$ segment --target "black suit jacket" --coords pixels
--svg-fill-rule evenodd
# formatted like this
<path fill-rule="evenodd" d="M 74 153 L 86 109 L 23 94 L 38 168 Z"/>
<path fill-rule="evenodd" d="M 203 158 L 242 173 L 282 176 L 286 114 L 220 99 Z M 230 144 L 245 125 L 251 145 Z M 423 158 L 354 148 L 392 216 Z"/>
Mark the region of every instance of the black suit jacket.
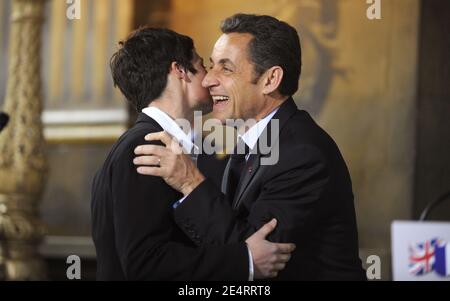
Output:
<path fill-rule="evenodd" d="M 233 243 L 225 245 L 208 245 L 203 243 L 200 237 L 194 236 L 195 244 L 183 233 L 174 221 L 172 205 L 183 196 L 168 186 L 161 178 L 157 177 L 139 175 L 133 163 L 135 146 L 149 143 L 144 140 L 145 135 L 152 132 L 158 132 L 163 129 L 152 119 L 141 112 L 138 117 L 136 124 L 121 137 L 113 147 L 104 164 L 95 177 L 92 190 L 92 234 L 97 254 L 97 280 L 248 280 L 248 252 L 245 243 Z M 185 224 L 184 230 L 193 234 L 195 226 Z"/>
<path fill-rule="evenodd" d="M 347 167 L 335 143 L 329 135 L 315 123 L 307 112 L 298 110 L 291 97 L 282 104 L 272 120 L 279 119 L 279 138 L 271 141 L 272 150 L 264 155 L 261 150 L 255 154 L 251 154 L 244 169 L 234 200 L 226 199 L 228 165 L 225 169 L 221 189 L 211 179 L 207 179 L 194 190 L 175 211 L 175 218 L 178 224 L 186 230 L 187 225 L 194 224 L 197 231 L 191 235 L 200 236 L 203 241 L 219 244 L 243 241 L 272 218 L 277 218 L 278 224 L 275 230 L 270 236 L 271 241 L 296 243 L 297 247 L 285 270 L 280 273 L 278 279 L 287 280 L 366 280 L 358 254 L 358 237 L 351 182 Z M 279 146 L 279 161 L 274 165 L 261 165 L 261 159 L 274 155 L 276 142 Z M 272 121 L 265 130 L 270 131 L 273 126 Z M 198 166 L 206 166 L 200 162 Z"/>

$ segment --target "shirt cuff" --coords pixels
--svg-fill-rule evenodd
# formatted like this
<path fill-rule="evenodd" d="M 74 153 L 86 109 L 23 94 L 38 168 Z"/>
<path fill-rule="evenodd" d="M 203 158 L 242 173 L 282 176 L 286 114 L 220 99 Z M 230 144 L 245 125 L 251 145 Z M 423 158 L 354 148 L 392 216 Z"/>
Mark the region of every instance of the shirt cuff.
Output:
<path fill-rule="evenodd" d="M 186 199 L 188 195 L 185 196 L 173 204 L 173 209 L 177 208 L 177 206 L 178 206 Z"/>
<path fill-rule="evenodd" d="M 252 281 L 254 280 L 254 271 L 253 258 L 249 247 L 247 246 L 249 257 L 249 279 L 247 280 Z"/>

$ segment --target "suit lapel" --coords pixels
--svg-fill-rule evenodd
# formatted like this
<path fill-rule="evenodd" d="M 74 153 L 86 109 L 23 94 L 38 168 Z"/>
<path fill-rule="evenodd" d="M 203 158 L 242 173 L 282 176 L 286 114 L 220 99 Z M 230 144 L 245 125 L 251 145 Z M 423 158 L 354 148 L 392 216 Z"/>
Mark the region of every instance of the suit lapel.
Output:
<path fill-rule="evenodd" d="M 237 191 L 235 197 L 233 201 L 233 208 L 238 210 L 242 202 L 243 196 L 246 191 L 252 184 L 257 177 L 255 177 L 260 169 L 261 158 L 270 155 L 271 147 L 276 143 L 280 143 L 277 141 L 271 141 L 271 135 L 267 134 L 271 132 L 271 121 L 268 125 L 264 130 L 261 136 L 265 135 L 268 139 L 268 145 L 270 145 L 269 153 L 265 154 L 261 154 L 258 147 L 256 154 L 251 154 L 241 177 Z M 280 134 L 282 129 L 291 116 L 292 117 L 297 110 L 295 103 L 291 97 L 282 104 L 277 112 L 271 120 L 277 119 L 279 122 L 279 133 L 277 133 L 276 140 L 278 140 Z M 229 161 L 228 163 L 226 173 L 227 177 L 224 176 L 223 180 L 228 180 L 228 173 Z M 222 188 L 224 183 L 222 180 Z M 256 145 L 258 146 L 258 142 Z"/>
<path fill-rule="evenodd" d="M 228 185 L 228 181 L 230 166 L 230 159 L 228 159 L 228 162 L 224 171 L 224 172 L 221 185 L 221 190 L 223 194 L 225 194 L 227 193 Z"/>
<path fill-rule="evenodd" d="M 241 176 L 237 191 L 235 197 L 233 201 L 233 208 L 236 209 L 239 207 L 241 198 L 242 198 L 242 195 L 257 172 L 260 166 L 260 154 L 251 154 Z"/>

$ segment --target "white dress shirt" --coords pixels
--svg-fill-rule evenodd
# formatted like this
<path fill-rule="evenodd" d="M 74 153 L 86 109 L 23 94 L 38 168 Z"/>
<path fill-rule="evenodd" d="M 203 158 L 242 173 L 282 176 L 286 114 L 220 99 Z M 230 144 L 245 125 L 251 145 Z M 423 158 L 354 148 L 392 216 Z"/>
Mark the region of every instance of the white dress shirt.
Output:
<path fill-rule="evenodd" d="M 187 153 L 193 153 L 193 151 L 197 151 L 194 153 L 198 153 L 198 147 L 193 142 L 194 133 L 191 131 L 187 134 L 183 131 L 179 125 L 167 114 L 158 108 L 154 107 L 146 107 L 141 111 L 145 114 L 156 121 L 163 129 L 173 137 L 175 137 L 182 146 L 184 151 Z"/>
<path fill-rule="evenodd" d="M 254 125 L 246 132 L 242 135 L 239 135 L 239 138 L 241 138 L 249 148 L 251 151 L 255 146 L 260 136 L 267 126 L 270 121 L 276 113 L 277 112 L 279 108 L 278 107 L 275 109 L 265 117 L 264 118 L 260 120 Z M 246 155 L 246 159 L 247 161 L 251 152 L 250 150 L 250 153 Z"/>

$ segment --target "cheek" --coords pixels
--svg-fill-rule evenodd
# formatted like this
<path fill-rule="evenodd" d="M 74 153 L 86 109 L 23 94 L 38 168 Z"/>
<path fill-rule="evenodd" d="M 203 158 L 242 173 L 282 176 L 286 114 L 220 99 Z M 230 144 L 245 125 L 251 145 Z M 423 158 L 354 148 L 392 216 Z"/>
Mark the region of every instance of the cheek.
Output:
<path fill-rule="evenodd" d="M 200 93 L 203 95 L 201 96 L 209 99 L 211 97 L 208 89 L 206 89 L 202 87 L 201 88 L 200 87 L 201 91 Z"/>
<path fill-rule="evenodd" d="M 234 102 L 240 102 L 242 97 L 242 89 L 241 85 L 239 81 L 235 79 L 230 79 L 230 81 L 227 88 L 227 93 L 228 91 L 229 96 L 231 96 Z"/>
<path fill-rule="evenodd" d="M 240 81 L 235 81 L 231 87 L 230 88 L 231 95 L 233 96 L 233 99 L 236 104 L 238 109 L 244 110 L 248 103 L 248 88 L 244 82 Z"/>
<path fill-rule="evenodd" d="M 209 95 L 209 90 L 203 87 L 202 85 L 202 81 L 204 77 L 202 75 L 201 77 L 197 77 L 193 80 L 192 84 L 194 85 L 194 89 L 193 89 L 195 94 L 197 95 L 201 95 L 202 97 L 206 95 Z"/>

